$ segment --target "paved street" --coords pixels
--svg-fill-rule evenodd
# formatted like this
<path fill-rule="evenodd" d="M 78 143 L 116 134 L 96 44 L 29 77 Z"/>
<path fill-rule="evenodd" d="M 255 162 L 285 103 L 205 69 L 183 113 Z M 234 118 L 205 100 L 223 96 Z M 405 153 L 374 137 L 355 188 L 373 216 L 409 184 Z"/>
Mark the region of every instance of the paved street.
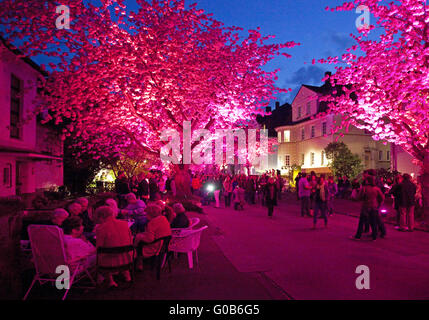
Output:
<path fill-rule="evenodd" d="M 354 234 L 358 222 L 356 218 L 343 215 L 334 215 L 329 221 L 329 229 L 322 229 L 323 221 L 319 221 L 319 230 L 311 230 L 313 219 L 300 217 L 298 202 L 290 199 L 287 205 L 284 200 L 275 211 L 275 218 L 271 220 L 266 215 L 266 209 L 259 206 L 248 207 L 243 211 L 208 209 L 208 220 L 222 231 L 214 239 L 225 255 L 241 273 L 261 273 L 283 289 L 293 299 L 429 299 L 429 234 L 423 232 L 403 233 L 394 230 L 391 225 L 387 225 L 387 238 L 372 242 L 369 238 L 358 241 L 348 239 Z M 356 277 L 355 270 L 358 265 L 367 265 L 370 270 L 370 290 L 357 290 L 355 284 Z"/>
<path fill-rule="evenodd" d="M 113 290 L 91 290 L 86 292 L 72 288 L 68 299 L 104 299 L 169 300 L 173 299 L 220 300 L 256 299 L 265 300 L 308 299 L 429 299 L 429 234 L 424 232 L 400 233 L 387 224 L 387 238 L 372 242 L 368 237 L 358 242 L 348 239 L 356 230 L 357 218 L 344 215 L 335 215 L 329 219 L 329 228 L 324 230 L 322 220 L 317 230 L 311 230 L 313 219 L 300 217 L 298 202 L 294 199 L 280 202 L 280 206 L 275 209 L 274 218 L 270 220 L 266 215 L 266 208 L 257 205 L 245 207 L 244 211 L 206 207 L 204 216 L 193 212 L 188 215 L 200 217 L 200 225 L 210 226 L 203 234 L 199 251 L 200 267 L 193 270 L 188 269 L 186 256 L 173 260 L 172 273 L 163 270 L 161 280 L 157 281 L 153 272 L 149 270 L 137 274 L 136 282 L 131 287 L 124 284 Z M 355 284 L 356 277 L 355 270 L 358 265 L 367 265 L 370 270 L 370 290 L 357 290 Z M 36 286 L 29 299 L 59 299 L 60 291 Z"/>

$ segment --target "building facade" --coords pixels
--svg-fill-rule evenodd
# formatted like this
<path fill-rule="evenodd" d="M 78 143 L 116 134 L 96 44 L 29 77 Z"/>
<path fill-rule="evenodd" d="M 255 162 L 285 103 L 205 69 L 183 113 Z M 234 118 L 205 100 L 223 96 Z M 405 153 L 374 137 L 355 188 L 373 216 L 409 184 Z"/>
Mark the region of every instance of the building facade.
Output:
<path fill-rule="evenodd" d="M 371 135 L 362 130 L 350 126 L 348 130 L 340 130 L 335 132 L 335 128 L 341 123 L 341 115 L 322 115 L 326 108 L 324 102 L 320 102 L 320 97 L 328 93 L 333 90 L 327 82 L 323 86 L 318 87 L 302 85 L 291 105 L 291 118 L 286 120 L 286 124 L 275 128 L 277 133 L 279 146 L 278 151 L 278 169 L 282 169 L 282 174 L 286 174 L 291 166 L 296 165 L 307 171 L 314 171 L 317 173 L 330 173 L 328 166 L 328 161 L 325 154 L 324 149 L 329 143 L 337 141 L 346 143 L 351 152 L 360 156 L 365 169 L 377 169 L 382 168 L 389 169 L 391 165 L 391 152 L 390 145 L 372 139 Z"/>
<path fill-rule="evenodd" d="M 34 100 L 37 94 L 37 78 L 43 73 L 36 64 L 29 59 L 18 58 L 19 52 L 5 43 L 3 39 L 0 39 L 0 157 L 0 197 L 28 194 L 57 187 L 63 185 L 63 144 L 57 127 L 50 125 L 42 125 L 40 117 L 32 117 L 31 120 L 26 119 L 27 115 L 35 110 Z"/>

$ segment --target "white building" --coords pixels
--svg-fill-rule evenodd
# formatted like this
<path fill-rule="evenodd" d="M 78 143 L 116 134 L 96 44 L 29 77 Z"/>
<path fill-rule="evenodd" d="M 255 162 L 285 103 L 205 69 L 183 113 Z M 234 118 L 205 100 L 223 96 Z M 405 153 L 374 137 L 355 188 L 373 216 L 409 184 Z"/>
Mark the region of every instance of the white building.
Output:
<path fill-rule="evenodd" d="M 42 125 L 39 118 L 34 117 L 29 121 L 23 121 L 28 113 L 34 111 L 34 100 L 37 94 L 36 80 L 41 73 L 40 68 L 30 59 L 16 57 L 20 53 L 9 46 L 0 37 L 0 167 L 0 197 L 34 193 L 40 191 L 63 185 L 63 144 L 60 138 L 58 129 L 51 125 Z"/>
<path fill-rule="evenodd" d="M 287 168 L 293 165 L 299 165 L 308 172 L 313 170 L 317 173 L 330 173 L 328 166 L 328 161 L 324 152 L 324 148 L 330 143 L 336 141 L 345 143 L 351 151 L 351 152 L 360 156 L 365 169 L 390 168 L 391 155 L 390 144 L 383 144 L 382 142 L 373 140 L 370 134 L 351 126 L 348 131 L 342 129 L 334 134 L 333 129 L 340 124 L 341 115 L 325 115 L 320 117 L 325 109 L 326 103 L 318 101 L 320 97 L 333 91 L 329 83 L 326 83 L 320 87 L 302 85 L 292 103 L 292 115 L 290 120 L 286 121 L 286 125 L 274 128 L 277 132 L 280 145 L 278 151 L 278 169 L 282 169 L 282 174 L 286 174 Z"/>

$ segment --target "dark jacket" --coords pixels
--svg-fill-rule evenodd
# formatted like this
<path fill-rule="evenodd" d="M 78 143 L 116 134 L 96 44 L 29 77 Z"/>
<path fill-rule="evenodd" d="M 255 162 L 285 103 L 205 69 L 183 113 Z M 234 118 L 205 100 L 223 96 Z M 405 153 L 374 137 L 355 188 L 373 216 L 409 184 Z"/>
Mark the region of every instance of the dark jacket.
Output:
<path fill-rule="evenodd" d="M 277 206 L 277 196 L 278 190 L 276 185 L 274 184 L 267 184 L 265 187 L 264 191 L 265 197 L 265 203 L 267 207 L 273 206 Z M 271 192 L 271 187 L 273 188 L 272 193 Z"/>
<path fill-rule="evenodd" d="M 139 182 L 137 190 L 137 196 L 141 197 L 144 196 L 148 196 L 149 194 L 149 185 L 146 179 L 143 179 L 143 180 Z"/>
<path fill-rule="evenodd" d="M 171 228 L 185 228 L 189 227 L 189 220 L 185 213 L 178 213 L 174 219 L 171 224 Z"/>
<path fill-rule="evenodd" d="M 408 208 L 414 206 L 415 204 L 415 200 L 416 188 L 415 184 L 408 180 L 405 180 L 400 184 L 401 188 L 401 201 L 400 206 Z"/>
<path fill-rule="evenodd" d="M 125 178 L 117 178 L 115 181 L 115 190 L 117 194 L 124 195 L 130 193 L 128 182 Z"/>

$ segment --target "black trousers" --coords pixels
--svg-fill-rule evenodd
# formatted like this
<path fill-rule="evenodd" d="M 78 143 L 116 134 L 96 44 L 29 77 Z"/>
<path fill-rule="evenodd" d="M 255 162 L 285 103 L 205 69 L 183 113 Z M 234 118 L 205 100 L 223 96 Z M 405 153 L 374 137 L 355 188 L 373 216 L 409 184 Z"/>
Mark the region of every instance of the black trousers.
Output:
<path fill-rule="evenodd" d="M 368 209 L 366 210 L 362 210 L 360 215 L 358 228 L 357 232 L 355 236 L 356 238 L 360 238 L 362 234 L 365 225 L 368 223 L 371 227 L 372 232 L 371 233 L 374 240 L 377 238 L 378 231 L 380 231 L 381 236 L 385 236 L 386 232 L 385 227 L 383 221 L 382 221 L 377 209 Z"/>
<path fill-rule="evenodd" d="M 268 208 L 268 216 L 270 217 L 274 216 L 273 215 L 274 206 L 272 205 L 267 206 Z"/>

